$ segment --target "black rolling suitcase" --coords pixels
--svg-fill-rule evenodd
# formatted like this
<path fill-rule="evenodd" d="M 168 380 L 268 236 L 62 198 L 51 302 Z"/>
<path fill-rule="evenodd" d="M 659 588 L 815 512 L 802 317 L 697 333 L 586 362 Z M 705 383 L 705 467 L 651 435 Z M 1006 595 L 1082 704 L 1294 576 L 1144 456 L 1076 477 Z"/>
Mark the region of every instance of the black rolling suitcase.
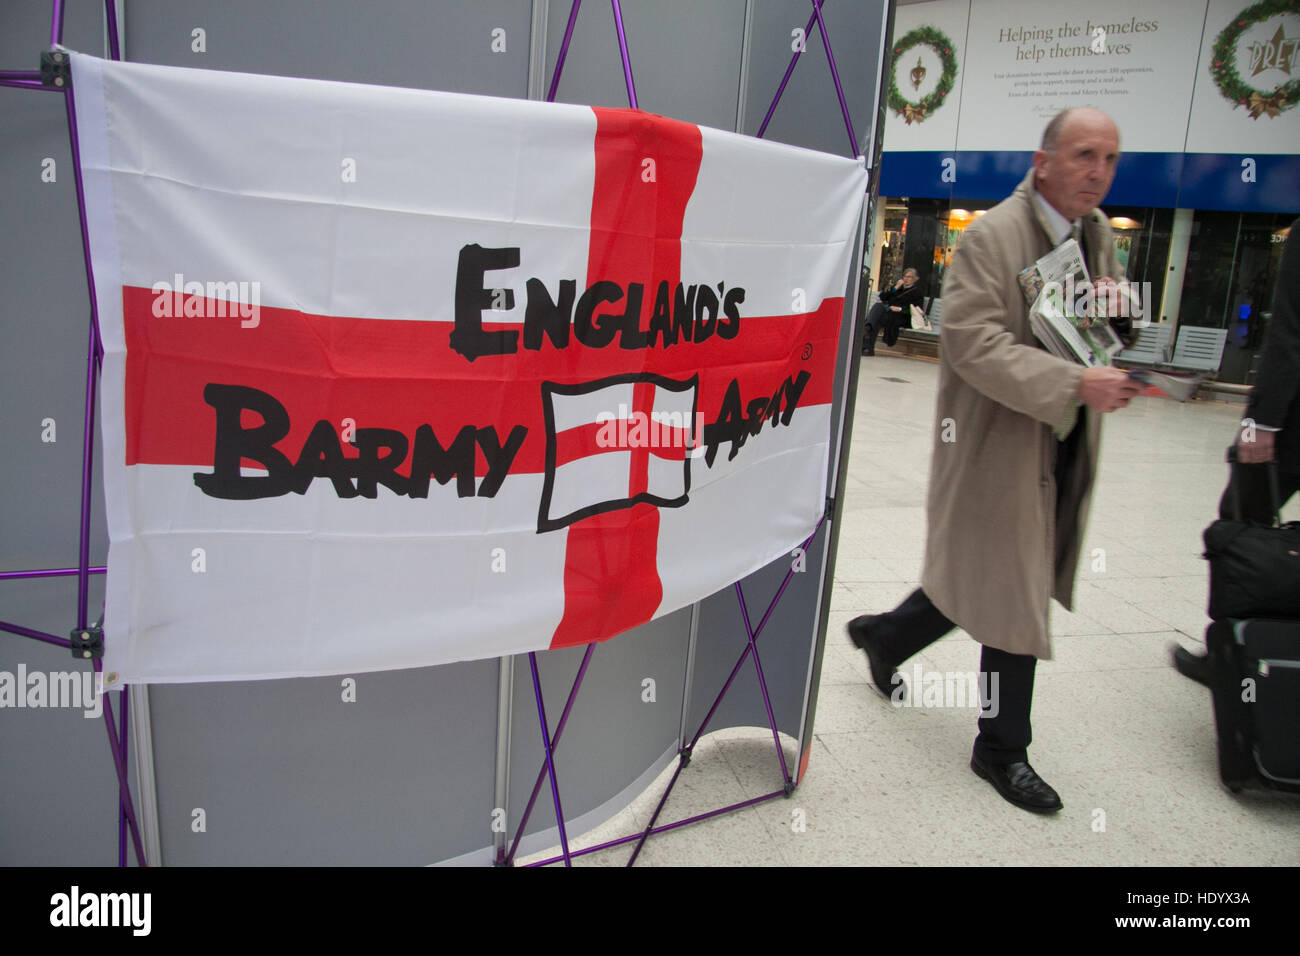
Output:
<path fill-rule="evenodd" d="M 1218 740 L 1219 771 L 1223 783 L 1234 792 L 1253 784 L 1300 792 L 1300 621 L 1251 619 L 1214 621 L 1206 632 L 1210 681 Z"/>
<path fill-rule="evenodd" d="M 1300 523 L 1281 524 L 1275 465 L 1269 464 L 1268 478 L 1275 526 L 1242 521 L 1238 469 L 1244 466 L 1235 461 L 1236 446 L 1229 449 L 1230 491 L 1235 518 L 1217 520 L 1204 531 L 1205 557 L 1210 561 L 1210 624 L 1206 634 L 1209 674 L 1217 730 L 1220 777 L 1233 792 L 1253 784 L 1300 792 Z"/>

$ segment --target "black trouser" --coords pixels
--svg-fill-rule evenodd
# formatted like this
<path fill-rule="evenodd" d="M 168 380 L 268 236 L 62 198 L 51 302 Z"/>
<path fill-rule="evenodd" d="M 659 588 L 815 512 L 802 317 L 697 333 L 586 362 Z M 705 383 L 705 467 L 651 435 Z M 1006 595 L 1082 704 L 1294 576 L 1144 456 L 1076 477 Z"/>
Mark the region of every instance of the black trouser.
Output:
<path fill-rule="evenodd" d="M 981 716 L 978 721 L 979 733 L 975 745 L 975 753 L 988 763 L 1003 764 L 1027 761 L 1027 750 L 1032 738 L 1030 718 L 1036 662 L 1035 656 L 1014 654 L 984 645 L 981 654 L 980 696 L 996 690 L 996 706 L 991 708 L 987 700 L 981 699 Z M 872 631 L 880 633 L 886 656 L 895 667 L 936 641 L 955 627 L 932 603 L 919 587 L 899 607 L 878 619 Z M 1081 408 L 1074 427 L 1065 439 L 1057 442 L 1054 459 L 1054 475 L 1059 498 L 1086 432 L 1086 411 Z"/>
<path fill-rule="evenodd" d="M 864 350 L 870 352 L 874 351 L 874 345 L 884 317 L 887 307 L 883 302 L 878 302 L 871 307 L 868 314 L 866 326 L 866 335 L 864 345 Z"/>
<path fill-rule="evenodd" d="M 1030 719 L 1036 662 L 1035 656 L 1013 654 L 984 645 L 980 663 L 981 713 L 991 715 L 978 718 L 979 733 L 975 743 L 975 752 L 984 761 L 995 765 L 1027 761 L 1027 750 L 1032 736 Z M 878 618 L 872 629 L 887 659 L 896 667 L 945 635 L 955 627 L 918 588 L 894 610 Z M 994 695 L 994 701 L 984 700 L 986 690 Z M 912 694 L 919 693 L 921 688 L 910 688 Z"/>

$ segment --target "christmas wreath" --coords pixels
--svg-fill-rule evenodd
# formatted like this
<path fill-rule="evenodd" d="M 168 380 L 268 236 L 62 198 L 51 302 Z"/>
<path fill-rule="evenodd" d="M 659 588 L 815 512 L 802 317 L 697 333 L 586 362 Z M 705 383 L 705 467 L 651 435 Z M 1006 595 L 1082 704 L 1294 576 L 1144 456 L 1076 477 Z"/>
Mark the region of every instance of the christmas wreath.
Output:
<path fill-rule="evenodd" d="M 1222 94 L 1237 106 L 1246 106 L 1252 119 L 1262 116 L 1274 117 L 1293 106 L 1300 97 L 1300 77 L 1274 87 L 1273 91 L 1259 90 L 1245 82 L 1238 71 L 1236 60 L 1237 44 L 1245 29 L 1279 14 L 1300 13 L 1300 0 L 1263 0 L 1244 10 L 1216 36 L 1209 71 Z"/>
<path fill-rule="evenodd" d="M 924 26 L 915 29 L 906 34 L 893 48 L 895 63 L 899 63 L 906 52 L 916 46 L 924 46 L 932 49 L 942 62 L 943 70 L 936 88 L 921 100 L 914 102 L 905 98 L 898 88 L 895 69 L 891 69 L 888 103 L 890 108 L 903 117 L 908 125 L 921 122 L 942 105 L 950 92 L 957 73 L 957 63 L 952 42 L 940 31 L 934 27 Z M 918 66 L 923 76 L 924 70 Z"/>

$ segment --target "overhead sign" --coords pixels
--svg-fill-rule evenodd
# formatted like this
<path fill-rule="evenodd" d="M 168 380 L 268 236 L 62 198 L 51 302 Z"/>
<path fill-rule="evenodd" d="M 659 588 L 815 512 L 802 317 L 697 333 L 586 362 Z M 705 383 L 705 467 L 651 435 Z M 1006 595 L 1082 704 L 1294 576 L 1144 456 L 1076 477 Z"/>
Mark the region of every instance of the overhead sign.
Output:
<path fill-rule="evenodd" d="M 1137 5 L 1120 0 L 1100 0 L 1085 7 L 1057 0 L 936 0 L 899 6 L 895 21 L 881 190 L 884 195 L 1000 199 L 1009 194 L 1026 172 L 1049 119 L 1065 108 L 1089 106 L 1103 110 L 1117 121 L 1123 153 L 1106 204 L 1295 212 L 1300 127 L 1300 5 L 1294 0 L 1145 0 Z"/>

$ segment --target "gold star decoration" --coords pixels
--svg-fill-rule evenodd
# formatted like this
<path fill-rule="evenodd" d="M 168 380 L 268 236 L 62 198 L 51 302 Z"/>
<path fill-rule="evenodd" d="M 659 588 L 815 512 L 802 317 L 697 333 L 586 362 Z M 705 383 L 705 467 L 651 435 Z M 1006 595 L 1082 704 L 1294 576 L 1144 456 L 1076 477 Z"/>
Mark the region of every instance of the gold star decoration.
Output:
<path fill-rule="evenodd" d="M 1292 72 L 1292 66 L 1297 54 L 1297 39 L 1286 37 L 1280 24 L 1268 44 L 1253 42 L 1248 46 L 1251 56 L 1252 68 L 1251 77 L 1255 76 L 1267 69 L 1275 68 L 1290 76 Z"/>

